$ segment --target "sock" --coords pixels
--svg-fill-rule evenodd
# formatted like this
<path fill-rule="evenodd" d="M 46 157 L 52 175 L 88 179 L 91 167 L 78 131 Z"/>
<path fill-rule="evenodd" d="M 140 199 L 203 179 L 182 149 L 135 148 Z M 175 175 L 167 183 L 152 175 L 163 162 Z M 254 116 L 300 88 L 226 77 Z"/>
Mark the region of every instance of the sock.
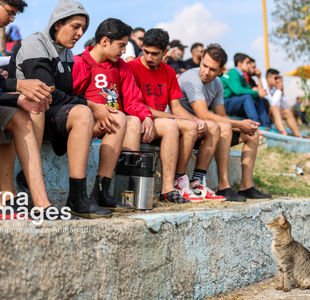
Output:
<path fill-rule="evenodd" d="M 175 179 L 178 179 L 184 176 L 185 174 L 186 173 L 181 174 L 177 174 L 176 172 Z"/>
<path fill-rule="evenodd" d="M 193 174 L 192 176 L 192 180 L 196 179 L 200 179 L 199 180 L 202 184 L 204 176 L 206 175 L 206 170 L 196 169 L 195 169 Z"/>

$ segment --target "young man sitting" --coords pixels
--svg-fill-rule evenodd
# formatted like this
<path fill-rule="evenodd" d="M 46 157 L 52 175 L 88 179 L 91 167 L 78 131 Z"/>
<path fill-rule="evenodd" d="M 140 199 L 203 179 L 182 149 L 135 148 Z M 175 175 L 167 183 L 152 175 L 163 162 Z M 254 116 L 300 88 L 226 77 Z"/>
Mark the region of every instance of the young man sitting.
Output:
<path fill-rule="evenodd" d="M 162 59 L 166 55 L 168 50 L 169 36 L 167 32 L 160 29 L 152 29 L 146 32 L 143 42 L 144 42 L 144 55 L 128 63 L 132 69 L 134 73 L 136 81 L 143 94 L 145 103 L 149 106 L 155 119 L 159 121 L 167 118 L 172 119 L 176 122 L 180 133 L 179 152 L 176 173 L 176 180 L 175 185 L 183 197 L 193 202 L 200 202 L 206 199 L 223 199 L 225 198 L 216 196 L 205 186 L 201 186 L 197 180 L 193 180 L 191 185 L 185 171 L 193 148 L 197 138 L 203 138 L 198 155 L 204 158 L 200 160 L 201 165 L 197 165 L 194 174 L 194 179 L 201 177 L 201 169 L 206 170 L 207 166 L 210 162 L 215 151 L 219 136 L 219 132 L 212 125 L 208 126 L 208 137 L 206 140 L 206 122 L 199 119 L 185 110 L 181 105 L 179 99 L 183 96 L 176 78 L 176 74 L 174 70 L 166 64 L 162 63 Z M 168 105 L 172 113 L 165 112 Z"/>
<path fill-rule="evenodd" d="M 200 68 L 195 68 L 183 73 L 179 80 L 179 83 L 184 96 L 181 100 L 181 104 L 186 108 L 188 112 L 203 120 L 211 120 L 217 124 L 220 130 L 220 138 L 215 155 L 217 165 L 219 189 L 216 195 L 222 195 L 229 201 L 243 202 L 248 198 L 269 198 L 270 196 L 264 194 L 254 188 L 253 177 L 253 172 L 256 156 L 258 144 L 258 123 L 252 120 L 248 119 L 241 121 L 232 120 L 228 118 L 225 112 L 223 94 L 223 90 L 220 79 L 218 77 L 222 72 L 228 56 L 219 44 L 210 44 L 205 50 L 201 61 Z M 230 147 L 239 143 L 243 143 L 242 155 L 241 159 L 242 167 L 242 180 L 240 190 L 237 194 L 231 189 L 228 178 L 228 165 L 229 161 Z"/>
<path fill-rule="evenodd" d="M 125 51 L 125 47 L 132 30 L 130 26 L 117 19 L 109 18 L 101 23 L 98 28 L 95 35 L 96 43 L 95 47 L 89 47 L 82 55 L 74 57 L 75 61 L 73 70 L 74 86 L 75 93 L 79 95 L 84 94 L 86 98 L 97 103 L 112 105 L 117 109 L 123 110 L 129 115 L 127 116 L 128 122 L 127 131 L 123 146 L 124 149 L 136 151 L 140 149 L 140 141 L 148 143 L 154 139 L 161 138 L 161 158 L 163 169 L 163 176 L 161 198 L 171 202 L 182 203 L 187 202 L 174 190 L 174 175 L 178 152 L 178 142 L 179 136 L 177 126 L 174 120 L 168 119 L 156 120 L 152 121 L 152 114 L 149 108 L 145 104 L 140 90 L 136 84 L 133 74 L 128 65 L 120 57 Z"/>
<path fill-rule="evenodd" d="M 286 120 L 288 126 L 292 131 L 294 136 L 298 137 L 302 137 L 293 114 L 288 105 L 284 94 L 283 79 L 280 75 L 279 71 L 272 69 L 268 69 L 266 73 L 266 78 L 262 79 L 263 86 L 267 93 L 265 97 L 269 102 L 270 108 L 270 114 L 273 121 L 276 126 L 277 130 L 283 135 L 287 135 L 286 131 L 283 124 L 282 118 Z"/>
<path fill-rule="evenodd" d="M 16 151 L 27 181 L 31 194 L 34 206 L 44 209 L 48 209 L 51 205 L 47 195 L 44 181 L 39 148 L 37 143 L 33 126 L 29 113 L 34 114 L 38 114 L 48 109 L 51 102 L 51 89 L 45 84 L 38 80 L 16 80 L 15 78 L 7 79 L 0 75 L 0 128 L 0 187 L 2 194 L 0 202 L 0 206 L 6 205 L 11 206 L 12 204 L 16 213 L 19 207 L 17 203 L 4 202 L 9 199 L 2 196 L 9 192 L 16 196 L 14 181 L 15 149 Z M 18 12 L 23 12 L 27 4 L 22 0 L 7 0 L 1 1 L 0 10 L 0 27 L 4 27 L 13 21 Z M 19 92 L 12 94 L 6 93 L 9 92 Z"/>
<path fill-rule="evenodd" d="M 224 105 L 227 114 L 232 116 L 235 115 L 245 117 L 261 124 L 261 126 L 270 127 L 271 123 L 268 117 L 263 100 L 262 99 L 267 93 L 263 90 L 256 91 L 251 89 L 244 76 L 244 73 L 248 73 L 250 65 L 250 60 L 248 55 L 241 53 L 237 53 L 234 57 L 235 68 L 232 69 L 221 77 L 221 79 L 224 91 Z"/>

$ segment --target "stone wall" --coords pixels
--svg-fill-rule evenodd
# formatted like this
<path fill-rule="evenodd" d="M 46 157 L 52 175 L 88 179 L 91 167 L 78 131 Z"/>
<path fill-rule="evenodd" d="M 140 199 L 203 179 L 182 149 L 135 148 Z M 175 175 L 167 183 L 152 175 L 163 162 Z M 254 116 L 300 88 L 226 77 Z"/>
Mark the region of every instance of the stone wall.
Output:
<path fill-rule="evenodd" d="M 33 300 L 50 299 L 91 299 L 97 300 L 131 299 L 140 300 L 163 299 L 167 300 L 202 299 L 206 296 L 228 291 L 257 282 L 274 275 L 276 271 L 275 264 L 270 252 L 271 233 L 267 227 L 267 223 L 284 211 L 292 224 L 294 237 L 306 246 L 310 247 L 310 199 L 291 200 L 287 198 L 265 202 L 231 206 L 220 209 L 194 209 L 185 212 L 135 215 L 127 218 L 116 218 L 108 220 L 89 220 L 50 222 L 44 222 L 42 226 L 36 228 L 30 221 L 20 221 L 0 222 L 0 249 L 1 253 L 0 264 L 0 299 L 29 299 Z"/>

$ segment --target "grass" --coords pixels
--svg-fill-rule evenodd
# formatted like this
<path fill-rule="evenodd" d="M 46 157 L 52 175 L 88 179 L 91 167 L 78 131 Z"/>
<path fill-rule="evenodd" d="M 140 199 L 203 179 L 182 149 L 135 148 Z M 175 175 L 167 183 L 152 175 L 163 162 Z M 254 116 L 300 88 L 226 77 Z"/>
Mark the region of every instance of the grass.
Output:
<path fill-rule="evenodd" d="M 258 152 L 254 173 L 254 181 L 256 186 L 275 197 L 276 196 L 299 197 L 310 197 L 310 160 L 308 159 L 306 154 L 302 154 L 289 152 L 285 152 L 282 148 L 270 148 L 264 149 L 261 147 Z M 297 175 L 296 164 L 300 164 L 304 171 L 304 176 Z"/>

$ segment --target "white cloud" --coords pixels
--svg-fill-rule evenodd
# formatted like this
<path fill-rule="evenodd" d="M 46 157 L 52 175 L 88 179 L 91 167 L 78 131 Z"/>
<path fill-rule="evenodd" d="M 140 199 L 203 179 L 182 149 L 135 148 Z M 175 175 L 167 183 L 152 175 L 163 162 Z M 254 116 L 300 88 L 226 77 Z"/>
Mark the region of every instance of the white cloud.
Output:
<path fill-rule="evenodd" d="M 212 42 L 219 42 L 222 38 L 229 30 L 229 26 L 224 23 L 219 21 L 211 15 L 211 14 L 203 4 L 198 2 L 190 6 L 186 6 L 179 12 L 175 15 L 173 20 L 169 22 L 157 24 L 156 28 L 157 27 L 163 29 L 169 32 L 170 40 L 175 39 L 181 40 L 183 44 L 190 46 L 192 43 L 197 42 L 209 43 Z"/>

